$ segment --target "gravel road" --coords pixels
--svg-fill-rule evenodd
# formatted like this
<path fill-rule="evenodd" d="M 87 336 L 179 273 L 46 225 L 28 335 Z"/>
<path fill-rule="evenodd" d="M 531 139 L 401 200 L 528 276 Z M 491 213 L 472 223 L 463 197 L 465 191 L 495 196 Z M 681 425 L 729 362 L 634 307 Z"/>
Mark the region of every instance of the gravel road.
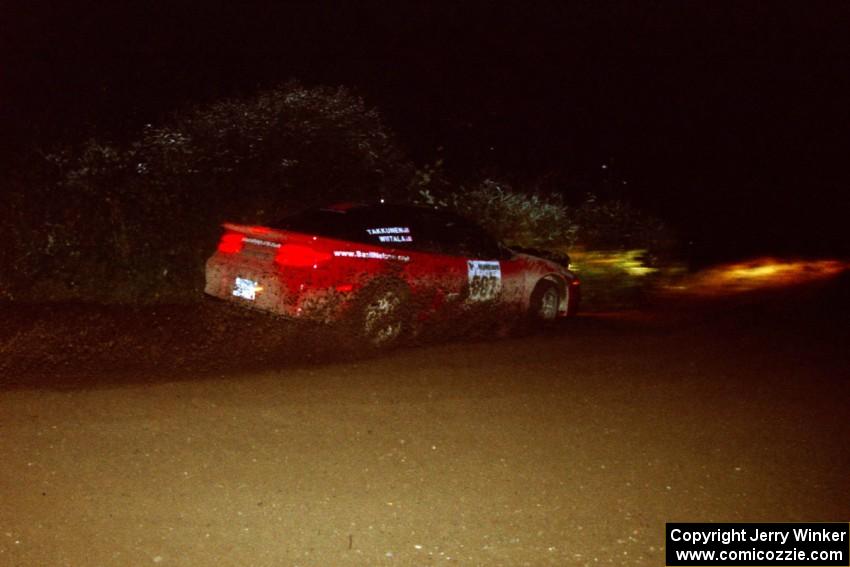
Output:
<path fill-rule="evenodd" d="M 707 303 L 682 302 L 653 310 L 587 315 L 542 335 L 500 340 L 475 340 L 418 346 L 371 358 L 338 356 L 333 342 L 299 326 L 221 311 L 221 306 L 123 309 L 81 306 L 6 307 L 0 338 L 0 565 L 50 566 L 221 565 L 663 565 L 665 521 L 847 521 L 850 517 L 850 421 L 847 417 L 850 384 L 846 313 L 846 281 L 834 287 Z"/>

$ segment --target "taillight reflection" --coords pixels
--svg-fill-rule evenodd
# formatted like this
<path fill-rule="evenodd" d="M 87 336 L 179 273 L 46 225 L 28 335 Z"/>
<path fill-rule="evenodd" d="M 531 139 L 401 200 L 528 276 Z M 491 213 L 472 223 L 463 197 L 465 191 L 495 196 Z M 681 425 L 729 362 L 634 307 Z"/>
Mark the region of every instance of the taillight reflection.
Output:
<path fill-rule="evenodd" d="M 225 233 L 220 240 L 218 247 L 218 251 L 223 253 L 230 254 L 237 253 L 242 250 L 243 246 L 244 235 L 237 233 Z"/>
<path fill-rule="evenodd" d="M 285 244 L 280 247 L 274 261 L 279 265 L 287 267 L 315 267 L 331 259 L 331 254 L 327 252 L 315 249 L 307 246 L 296 244 Z"/>

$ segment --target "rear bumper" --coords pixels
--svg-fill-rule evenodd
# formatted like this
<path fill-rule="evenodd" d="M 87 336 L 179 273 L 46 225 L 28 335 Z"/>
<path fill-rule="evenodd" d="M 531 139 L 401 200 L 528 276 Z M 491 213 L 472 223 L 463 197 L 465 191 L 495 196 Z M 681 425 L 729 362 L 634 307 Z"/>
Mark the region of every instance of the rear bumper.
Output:
<path fill-rule="evenodd" d="M 205 293 L 212 296 L 248 307 L 271 312 L 281 315 L 291 317 L 295 315 L 290 296 L 283 288 L 279 279 L 273 274 L 259 267 L 253 267 L 249 265 L 233 265 L 213 255 L 207 262 L 206 269 Z M 234 295 L 236 277 L 255 281 L 261 289 L 256 292 L 254 300 L 247 299 Z"/>
<path fill-rule="evenodd" d="M 279 273 L 260 266 L 253 266 L 249 264 L 233 264 L 217 256 L 213 256 L 207 261 L 206 268 L 205 294 L 245 307 L 265 311 L 289 318 L 305 319 L 324 322 L 330 322 L 338 319 L 342 315 L 349 300 L 348 294 L 340 293 L 333 289 L 323 290 L 312 289 L 308 282 L 285 282 Z M 253 300 L 234 295 L 236 278 L 248 279 L 256 283 L 258 287 Z"/>

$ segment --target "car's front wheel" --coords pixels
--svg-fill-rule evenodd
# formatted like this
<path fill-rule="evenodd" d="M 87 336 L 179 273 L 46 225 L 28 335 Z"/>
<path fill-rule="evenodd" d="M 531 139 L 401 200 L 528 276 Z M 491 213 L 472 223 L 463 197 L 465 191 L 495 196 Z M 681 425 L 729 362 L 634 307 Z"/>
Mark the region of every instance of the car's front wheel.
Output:
<path fill-rule="evenodd" d="M 560 292 L 558 288 L 554 283 L 547 281 L 539 282 L 532 294 L 529 315 L 534 322 L 545 324 L 554 322 L 558 317 L 560 306 Z"/>

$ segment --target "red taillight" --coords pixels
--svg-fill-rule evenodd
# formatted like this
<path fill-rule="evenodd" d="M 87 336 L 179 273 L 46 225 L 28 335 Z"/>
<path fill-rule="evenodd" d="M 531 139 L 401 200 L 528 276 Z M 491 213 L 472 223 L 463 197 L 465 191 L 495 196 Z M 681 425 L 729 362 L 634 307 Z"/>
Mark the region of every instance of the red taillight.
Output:
<path fill-rule="evenodd" d="M 230 254 L 239 252 L 242 250 L 243 246 L 244 235 L 237 233 L 230 232 L 223 235 L 218 246 L 218 251 L 224 253 Z"/>
<path fill-rule="evenodd" d="M 281 246 L 275 258 L 275 262 L 281 266 L 294 267 L 303 267 L 316 266 L 331 259 L 331 254 L 327 252 L 314 249 L 308 246 L 293 244 L 286 244 Z"/>

